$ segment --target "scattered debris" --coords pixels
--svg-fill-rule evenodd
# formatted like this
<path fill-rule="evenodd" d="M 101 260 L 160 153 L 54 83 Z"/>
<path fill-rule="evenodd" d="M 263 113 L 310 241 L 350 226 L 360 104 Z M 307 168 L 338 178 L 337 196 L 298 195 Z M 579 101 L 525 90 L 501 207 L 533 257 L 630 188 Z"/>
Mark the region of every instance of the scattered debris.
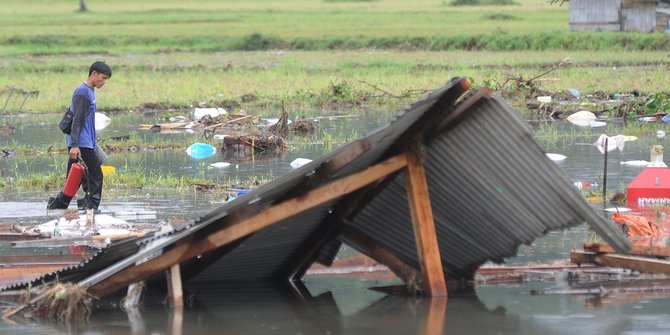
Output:
<path fill-rule="evenodd" d="M 86 214 L 80 214 L 74 211 L 73 214 L 66 214 L 66 216 L 32 227 L 26 229 L 22 232 L 30 234 L 33 233 L 42 235 L 46 237 L 81 237 L 97 235 L 109 235 L 126 234 L 133 231 L 132 226 L 124 220 L 119 219 L 107 214 L 100 214 L 96 215 L 96 225 L 95 229 L 91 228 L 86 225 Z M 67 211 L 64 213 L 73 213 Z"/>
<path fill-rule="evenodd" d="M 302 135 L 310 135 L 315 133 L 316 128 L 313 122 L 303 116 L 296 120 L 296 121 L 291 128 L 290 132 L 293 134 Z"/>
<path fill-rule="evenodd" d="M 32 299 L 28 295 L 28 301 L 17 308 L 8 310 L 4 313 L 3 318 L 8 319 L 24 310 L 28 310 L 30 315 L 36 315 L 60 322 L 69 322 L 76 321 L 85 322 L 89 317 L 93 309 L 93 301 L 95 298 L 87 292 L 87 288 L 76 284 L 68 283 L 55 283 L 53 284 L 45 284 L 42 292 Z"/>
<path fill-rule="evenodd" d="M 638 215 L 614 213 L 612 216 L 614 222 L 622 226 L 622 230 L 631 240 L 663 237 L 664 235 L 664 230 L 662 226 L 653 220 L 649 220 L 644 216 Z"/>
<path fill-rule="evenodd" d="M 572 183 L 579 189 L 590 188 L 597 187 L 597 185 L 596 183 L 592 183 L 585 181 L 579 181 Z"/>
<path fill-rule="evenodd" d="M 265 152 L 282 151 L 286 149 L 287 145 L 283 137 L 274 135 L 251 134 L 253 135 L 231 136 L 226 136 L 223 140 L 223 145 L 222 150 L 230 152 L 242 157 L 251 156 L 255 153 L 260 152 Z"/>

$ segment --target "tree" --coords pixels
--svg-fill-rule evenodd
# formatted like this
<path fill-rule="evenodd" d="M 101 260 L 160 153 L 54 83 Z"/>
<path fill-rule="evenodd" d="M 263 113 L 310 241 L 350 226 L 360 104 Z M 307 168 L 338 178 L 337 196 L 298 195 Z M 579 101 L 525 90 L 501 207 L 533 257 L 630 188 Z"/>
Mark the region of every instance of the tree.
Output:
<path fill-rule="evenodd" d="M 87 10 L 86 1 L 84 0 L 80 0 L 79 3 L 79 11 L 82 12 L 86 12 Z"/>

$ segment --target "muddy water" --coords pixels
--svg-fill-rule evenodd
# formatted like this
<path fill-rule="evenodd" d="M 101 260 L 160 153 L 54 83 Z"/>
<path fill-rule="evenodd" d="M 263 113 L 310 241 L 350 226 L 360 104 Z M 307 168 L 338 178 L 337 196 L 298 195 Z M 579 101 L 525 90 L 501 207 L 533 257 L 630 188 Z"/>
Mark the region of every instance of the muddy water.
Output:
<path fill-rule="evenodd" d="M 288 293 L 266 288 L 251 288 L 222 291 L 220 287 L 199 295 L 200 300 L 190 301 L 183 312 L 174 312 L 160 305 L 161 297 L 147 297 L 143 308 L 137 313 L 123 313 L 115 307 L 118 300 L 103 301 L 88 324 L 64 325 L 41 322 L 12 323 L 0 321 L 0 334 L 442 334 L 632 334 L 667 333 L 670 327 L 668 290 L 658 290 L 653 294 L 624 295 L 611 291 L 596 294 L 568 293 L 572 288 L 565 279 L 545 281 L 543 276 L 529 276 L 526 282 L 501 285 L 479 284 L 473 292 L 461 293 L 449 298 L 448 303 L 439 299 L 418 299 L 386 295 L 368 288 L 400 284 L 396 281 L 314 277 L 305 278 L 306 292 Z M 196 161 L 180 151 L 113 154 L 109 163 L 121 169 L 169 172 L 176 175 L 203 174 L 220 178 L 244 178 L 255 175 L 276 177 L 290 170 L 289 162 L 298 157 L 315 158 L 335 148 L 320 145 L 294 144 L 286 155 L 233 161 L 230 169 L 221 170 L 208 168 L 209 163 L 231 159 L 222 155 Z M 103 202 L 103 211 L 111 214 L 134 213 L 138 215 L 127 220 L 138 222 L 160 222 L 176 216 L 194 220 L 222 200 L 203 193 L 172 193 L 147 189 L 136 192 L 110 193 Z M 527 246 L 520 246 L 517 258 L 508 259 L 509 264 L 544 263 L 567 258 L 572 249 L 581 247 L 587 236 L 587 228 L 582 226 L 570 230 L 553 232 Z M 622 150 L 609 152 L 607 181 L 610 190 L 622 190 L 643 168 L 619 164 L 631 160 L 649 160 L 649 147 L 657 143 L 665 146 L 665 156 L 670 158 L 670 137 L 659 138 L 650 133 L 634 142 L 627 142 Z M 545 150 L 568 157 L 557 163 L 571 180 L 602 184 L 604 159 L 595 147 L 586 143 L 571 143 L 566 145 L 548 144 Z M 43 211 L 49 192 L 36 192 L 2 195 L 0 199 L 0 222 L 34 224 L 53 219 L 53 215 Z M 0 172 L 7 177 L 23 171 L 39 172 L 62 168 L 62 155 L 26 158 L 18 155 L 0 159 Z M 24 122 L 13 138 L 2 138 L 3 144 L 13 140 L 40 145 L 62 141 L 62 136 L 46 125 Z M 370 118 L 363 116 L 358 118 L 320 121 L 318 134 L 332 134 L 356 127 L 362 134 L 377 126 Z M 138 116 L 99 132 L 102 136 L 118 136 L 136 132 L 132 124 L 155 122 Z M 578 130 L 590 133 L 588 142 L 594 142 L 601 132 L 614 135 L 624 132 L 619 127 L 612 125 L 605 128 Z M 563 293 L 535 295 L 529 293 L 547 290 Z M 571 125 L 557 124 L 559 128 L 569 131 Z M 594 209 L 602 211 L 603 203 L 594 203 Z M 343 250 L 341 254 L 351 254 L 352 250 Z M 148 133 L 141 136 L 163 136 Z"/>

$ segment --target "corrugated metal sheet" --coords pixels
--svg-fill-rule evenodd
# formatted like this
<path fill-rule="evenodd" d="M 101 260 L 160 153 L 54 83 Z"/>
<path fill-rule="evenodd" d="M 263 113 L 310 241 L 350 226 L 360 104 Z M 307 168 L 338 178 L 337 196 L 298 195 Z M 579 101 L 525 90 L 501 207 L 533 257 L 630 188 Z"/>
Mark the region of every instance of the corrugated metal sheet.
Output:
<path fill-rule="evenodd" d="M 471 278 L 478 267 L 488 260 L 499 261 L 515 255 L 519 245 L 528 243 L 552 230 L 576 226 L 588 221 L 602 235 L 617 242 L 620 247 L 626 248 L 627 244 L 619 239 L 612 225 L 594 212 L 557 166 L 545 156 L 543 150 L 533 141 L 531 128 L 518 118 L 515 111 L 499 98 L 483 99 L 461 117 L 462 121 L 430 142 L 425 166 L 445 275 L 452 278 Z M 405 179 L 401 176 L 382 192 L 351 223 L 396 253 L 398 257 L 415 268 L 419 268 L 405 188 Z"/>
<path fill-rule="evenodd" d="M 88 259 L 76 265 L 67 267 L 52 273 L 46 273 L 38 278 L 28 282 L 15 283 L 6 287 L 0 288 L 0 291 L 20 289 L 25 287 L 29 284 L 36 286 L 44 282 L 50 282 L 56 280 L 65 282 L 72 281 L 77 281 L 86 277 L 93 272 L 98 271 L 119 260 L 136 253 L 139 249 L 138 242 L 146 237 L 129 237 L 114 242 L 104 249 L 97 249 L 95 253 Z"/>
<path fill-rule="evenodd" d="M 456 278 L 470 278 L 478 266 L 488 260 L 497 261 L 514 255 L 520 243 L 528 243 L 550 230 L 571 227 L 587 222 L 597 230 L 605 240 L 620 250 L 627 250 L 629 243 L 619 230 L 594 212 L 554 163 L 549 160 L 533 140 L 532 131 L 503 100 L 489 97 L 485 90 L 462 100 L 461 105 L 453 106 L 467 87 L 463 79 L 455 78 L 446 85 L 409 107 L 406 112 L 391 124 L 258 188 L 212 211 L 195 222 L 167 235 L 146 239 L 155 247 L 169 247 L 188 239 L 194 243 L 286 200 L 300 197 L 307 191 L 337 180 L 415 147 L 418 142 L 425 142 L 427 153 L 425 165 L 445 276 Z M 313 260 L 324 256 L 318 249 L 332 246 L 338 232 L 333 230 L 344 218 L 412 267 L 419 268 L 403 175 L 399 175 L 382 189 L 366 189 L 364 195 L 374 198 L 370 201 L 360 201 L 362 193 L 344 195 L 280 221 L 225 245 L 216 250 L 181 264 L 185 278 L 193 277 L 187 285 L 209 282 L 227 283 L 243 281 L 264 281 L 271 278 L 287 281 L 287 269 L 304 259 Z M 140 251 L 114 264 L 111 260 L 97 266 L 84 266 L 78 270 L 92 274 L 84 282 L 97 284 L 145 256 Z"/>

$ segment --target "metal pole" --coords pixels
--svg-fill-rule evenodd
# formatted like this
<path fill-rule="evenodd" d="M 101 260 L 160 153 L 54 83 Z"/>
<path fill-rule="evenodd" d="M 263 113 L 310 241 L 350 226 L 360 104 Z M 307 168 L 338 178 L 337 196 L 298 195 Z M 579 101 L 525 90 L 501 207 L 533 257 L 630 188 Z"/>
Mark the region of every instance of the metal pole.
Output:
<path fill-rule="evenodd" d="M 603 201 L 604 206 L 606 202 L 606 198 L 607 178 L 607 167 L 608 147 L 608 138 L 606 138 L 605 140 L 604 149 L 605 147 L 604 154 L 604 164 L 603 185 L 603 189 L 602 191 Z"/>

